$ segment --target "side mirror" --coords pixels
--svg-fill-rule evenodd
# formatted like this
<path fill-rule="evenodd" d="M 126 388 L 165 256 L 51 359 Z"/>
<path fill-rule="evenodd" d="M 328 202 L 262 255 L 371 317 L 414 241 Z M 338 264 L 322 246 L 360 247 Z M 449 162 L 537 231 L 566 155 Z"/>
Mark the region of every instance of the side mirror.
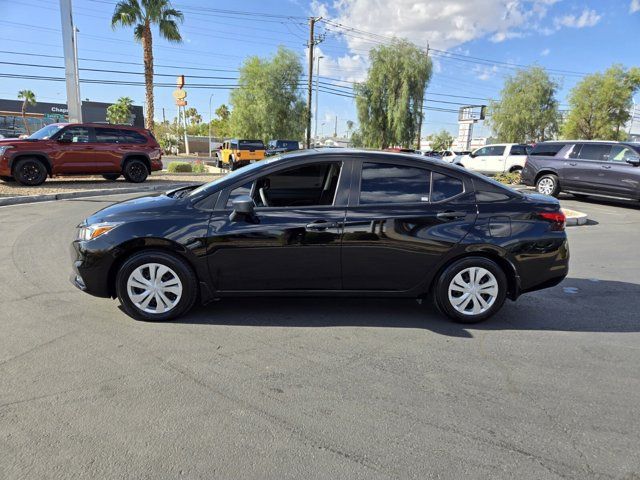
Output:
<path fill-rule="evenodd" d="M 625 162 L 637 167 L 638 166 L 640 166 L 640 156 L 630 156 L 626 158 L 625 157 Z"/>
<path fill-rule="evenodd" d="M 476 156 L 476 154 L 474 152 L 470 152 L 472 153 L 469 153 L 469 157 L 471 158 L 475 158 Z"/>
<path fill-rule="evenodd" d="M 246 195 L 242 195 L 234 199 L 232 202 L 233 211 L 229 217 L 231 221 L 238 221 L 243 220 L 248 221 L 252 223 L 256 223 L 256 217 L 254 213 L 254 201 L 250 196 Z"/>

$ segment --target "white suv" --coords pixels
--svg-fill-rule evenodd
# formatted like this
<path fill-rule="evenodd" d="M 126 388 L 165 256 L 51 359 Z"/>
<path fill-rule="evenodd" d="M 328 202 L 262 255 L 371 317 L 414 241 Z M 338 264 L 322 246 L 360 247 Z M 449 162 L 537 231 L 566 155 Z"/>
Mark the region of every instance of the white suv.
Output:
<path fill-rule="evenodd" d="M 502 173 L 521 171 L 524 167 L 530 147 L 523 144 L 494 144 L 482 147 L 461 158 L 457 163 L 470 170 L 487 175 L 494 175 Z"/>

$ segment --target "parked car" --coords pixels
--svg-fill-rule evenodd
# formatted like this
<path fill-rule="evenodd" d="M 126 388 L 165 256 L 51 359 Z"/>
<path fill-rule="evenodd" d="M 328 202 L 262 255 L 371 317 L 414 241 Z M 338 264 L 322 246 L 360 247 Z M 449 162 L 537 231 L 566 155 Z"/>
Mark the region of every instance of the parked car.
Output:
<path fill-rule="evenodd" d="M 475 150 L 468 155 L 462 157 L 457 163 L 469 170 L 475 171 L 487 175 L 494 175 L 504 173 L 521 171 L 524 166 L 530 146 L 521 144 L 495 144 L 485 146 Z"/>
<path fill-rule="evenodd" d="M 268 144 L 266 152 L 266 156 L 270 156 L 288 152 L 292 151 L 296 151 L 300 149 L 299 141 L 295 140 L 271 140 Z"/>
<path fill-rule="evenodd" d="M 204 303 L 223 297 L 272 296 L 321 296 L 432 297 L 443 314 L 459 322 L 477 322 L 497 313 L 506 298 L 514 300 L 524 293 L 556 285 L 567 275 L 569 255 L 564 216 L 556 198 L 517 192 L 490 179 L 446 163 L 410 155 L 361 150 L 325 149 L 298 152 L 263 162 L 257 162 L 198 188 L 187 187 L 156 196 L 143 197 L 110 206 L 82 221 L 74 247 L 72 282 L 79 288 L 98 297 L 118 297 L 126 314 L 143 320 L 168 320 L 184 314 L 199 300 Z"/>
<path fill-rule="evenodd" d="M 262 140 L 232 139 L 224 142 L 219 152 L 216 162 L 216 166 L 220 168 L 227 168 L 232 171 L 256 161 L 265 159 L 266 148 Z"/>
<path fill-rule="evenodd" d="M 557 196 L 562 192 L 568 192 L 580 196 L 595 195 L 640 200 L 640 144 L 608 141 L 576 141 L 543 142 L 535 146 L 528 159 L 521 175 L 522 182 L 526 185 L 534 186 L 538 192 L 547 195 Z"/>
<path fill-rule="evenodd" d="M 91 175 L 100 174 L 106 179 L 112 181 L 123 175 L 128 181 L 136 183 L 144 182 L 150 173 L 162 169 L 161 152 L 160 147 L 150 131 L 136 127 L 95 124 L 49 124 L 23 140 L 13 139 L 0 140 L 0 179 L 6 181 L 15 180 L 24 185 L 36 186 L 42 184 L 48 176 L 61 175 Z"/>
<path fill-rule="evenodd" d="M 460 151 L 446 150 L 441 152 L 440 151 L 440 155 L 443 160 L 449 163 L 454 163 L 458 164 L 461 159 L 465 156 L 467 156 L 472 153 L 469 151 Z"/>

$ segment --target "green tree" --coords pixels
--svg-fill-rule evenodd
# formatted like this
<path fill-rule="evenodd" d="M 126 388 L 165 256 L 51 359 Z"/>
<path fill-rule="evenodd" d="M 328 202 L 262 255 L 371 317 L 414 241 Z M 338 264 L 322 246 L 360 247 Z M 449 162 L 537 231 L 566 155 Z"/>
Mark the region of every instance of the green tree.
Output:
<path fill-rule="evenodd" d="M 202 123 L 202 117 L 197 111 L 194 107 L 191 107 L 186 109 L 184 113 L 187 120 L 191 125 L 197 125 L 201 123 Z"/>
<path fill-rule="evenodd" d="M 145 127 L 153 130 L 154 122 L 154 104 L 153 81 L 154 70 L 153 63 L 153 52 L 152 25 L 157 25 L 160 36 L 171 42 L 181 43 L 182 39 L 178 26 L 183 20 L 183 13 L 173 8 L 169 0 L 122 0 L 117 3 L 112 17 L 111 24 L 114 29 L 119 26 L 126 27 L 134 26 L 134 39 L 142 43 L 143 53 L 146 102 Z"/>
<path fill-rule="evenodd" d="M 231 135 L 246 138 L 254 138 L 266 141 L 274 138 L 301 139 L 304 132 L 305 103 L 298 92 L 298 88 L 303 70 L 300 60 L 295 53 L 281 46 L 272 59 L 262 59 L 254 56 L 247 59 L 240 70 L 239 87 L 231 92 L 230 99 L 232 110 L 230 118 Z"/>
<path fill-rule="evenodd" d="M 18 92 L 17 98 L 20 100 L 23 100 L 21 110 L 23 122 L 27 135 L 31 134 L 26 118 L 26 111 L 28 106 L 32 106 L 36 105 L 36 97 L 34 92 L 30 90 L 22 90 Z"/>
<path fill-rule="evenodd" d="M 211 125 L 214 136 L 225 138 L 231 136 L 230 123 L 231 112 L 226 104 L 222 104 L 215 110 L 216 118 L 211 121 Z"/>
<path fill-rule="evenodd" d="M 506 79 L 498 101 L 490 101 L 490 116 L 489 123 L 499 141 L 516 143 L 544 141 L 555 136 L 558 131 L 558 103 L 555 97 L 559 85 L 552 80 L 542 67 L 535 66 L 517 71 L 515 75 Z"/>
<path fill-rule="evenodd" d="M 640 88 L 640 68 L 636 67 L 628 70 L 618 65 L 614 65 L 603 73 L 597 73 L 587 76 L 572 89 L 569 98 L 570 111 L 563 126 L 562 133 L 565 138 L 584 139 L 619 140 L 625 140 L 627 135 L 623 127 L 630 120 L 633 94 Z"/>
<path fill-rule="evenodd" d="M 413 144 L 417 135 L 419 120 L 422 114 L 421 109 L 423 95 L 431 77 L 432 65 L 425 53 L 413 44 L 403 40 L 396 40 L 390 45 L 379 46 L 370 52 L 371 65 L 365 82 L 355 86 L 357 112 L 363 144 L 381 149 L 391 145 L 409 147 Z"/>
<path fill-rule="evenodd" d="M 454 138 L 447 130 L 443 129 L 440 132 L 433 134 L 428 137 L 432 150 L 437 151 L 441 151 L 449 149 L 454 141 Z"/>
<path fill-rule="evenodd" d="M 115 104 L 112 105 L 107 108 L 107 121 L 111 124 L 126 124 L 130 123 L 131 119 L 131 107 L 133 103 L 132 99 L 128 97 L 120 97 Z"/>

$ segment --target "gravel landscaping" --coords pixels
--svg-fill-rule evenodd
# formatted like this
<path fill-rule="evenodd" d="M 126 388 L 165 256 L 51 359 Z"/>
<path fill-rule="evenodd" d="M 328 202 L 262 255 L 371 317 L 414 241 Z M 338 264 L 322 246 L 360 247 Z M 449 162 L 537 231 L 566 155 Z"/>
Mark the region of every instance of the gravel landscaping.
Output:
<path fill-rule="evenodd" d="M 136 184 L 128 182 L 121 178 L 116 181 L 108 181 L 99 176 L 66 176 L 49 179 L 42 185 L 35 187 L 22 186 L 14 182 L 8 182 L 0 181 L 0 198 L 29 196 L 109 189 L 124 189 L 165 184 L 170 185 L 180 184 L 205 183 L 219 178 L 222 174 L 177 174 L 153 173 L 143 184 Z"/>

